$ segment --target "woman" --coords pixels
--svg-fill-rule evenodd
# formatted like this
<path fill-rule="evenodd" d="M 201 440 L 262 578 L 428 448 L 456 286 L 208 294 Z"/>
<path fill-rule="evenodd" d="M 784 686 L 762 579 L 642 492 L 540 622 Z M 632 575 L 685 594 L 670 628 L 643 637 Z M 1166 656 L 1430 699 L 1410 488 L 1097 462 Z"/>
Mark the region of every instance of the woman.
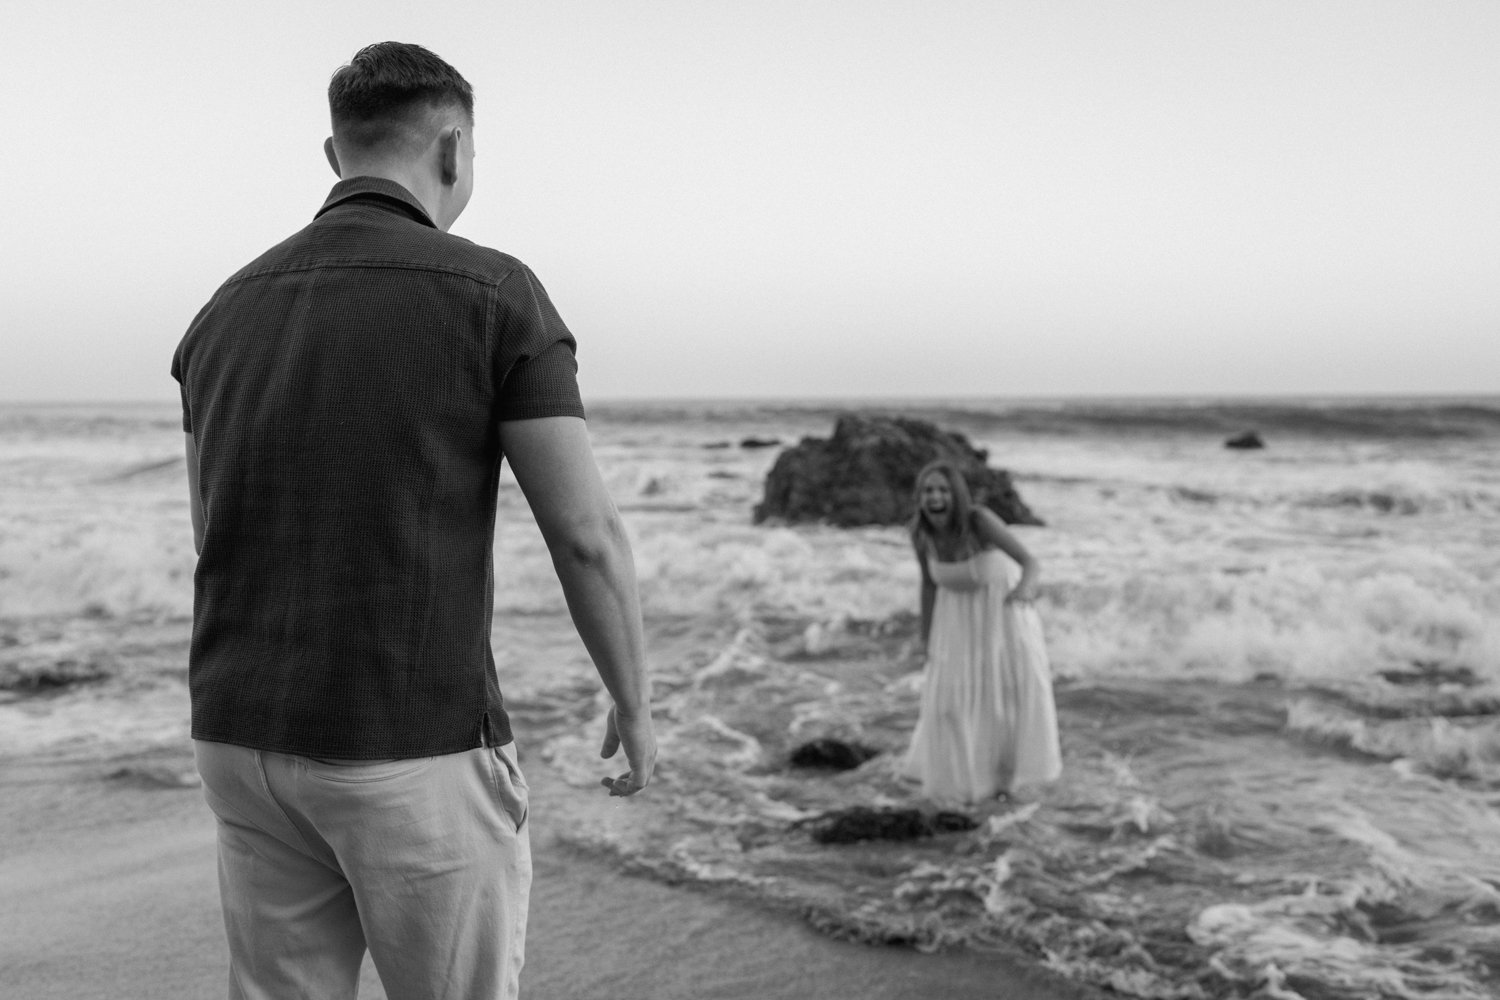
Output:
<path fill-rule="evenodd" d="M 931 799 L 970 802 L 1011 795 L 1018 786 L 1052 781 L 1060 774 L 1061 764 L 1049 664 L 1038 618 L 1031 604 L 1037 592 L 1038 564 L 991 510 L 974 507 L 964 479 L 954 466 L 941 460 L 928 464 L 918 476 L 911 536 L 921 570 L 921 633 L 926 655 L 926 674 L 919 719 L 903 764 L 904 773 L 921 781 L 923 794 Z"/>

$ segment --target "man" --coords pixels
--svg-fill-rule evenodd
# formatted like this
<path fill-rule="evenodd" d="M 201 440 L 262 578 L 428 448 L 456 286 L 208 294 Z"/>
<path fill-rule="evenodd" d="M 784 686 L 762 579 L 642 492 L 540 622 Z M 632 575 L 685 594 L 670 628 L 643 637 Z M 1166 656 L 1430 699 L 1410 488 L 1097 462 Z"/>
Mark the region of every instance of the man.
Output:
<path fill-rule="evenodd" d="M 602 756 L 623 746 L 629 770 L 602 781 L 612 795 L 630 796 L 648 784 L 656 756 L 632 555 L 592 456 L 575 378 L 574 340 L 534 276 L 519 260 L 446 234 L 468 203 L 474 177 L 473 96 L 469 85 L 449 64 L 417 45 L 382 43 L 362 49 L 330 82 L 332 133 L 324 148 L 339 181 L 312 223 L 231 277 L 199 313 L 178 347 L 172 370 L 182 389 L 197 566 L 190 672 L 195 749 L 207 799 L 218 819 L 220 887 L 231 956 L 231 998 L 353 997 L 367 947 L 390 999 L 515 997 L 522 957 L 531 869 L 526 820 L 527 800 L 490 648 L 496 491 L 502 455 L 509 461 L 548 546 L 575 624 L 612 698 Z"/>

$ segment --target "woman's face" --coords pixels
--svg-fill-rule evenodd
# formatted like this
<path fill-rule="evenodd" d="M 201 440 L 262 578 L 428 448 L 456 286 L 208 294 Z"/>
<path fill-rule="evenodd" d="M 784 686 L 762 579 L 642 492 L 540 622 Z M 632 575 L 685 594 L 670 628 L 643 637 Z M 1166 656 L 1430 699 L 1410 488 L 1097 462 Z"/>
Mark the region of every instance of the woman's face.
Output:
<path fill-rule="evenodd" d="M 953 504 L 953 495 L 952 488 L 947 477 L 943 472 L 934 470 L 925 476 L 920 485 L 919 494 L 922 512 L 934 526 L 943 526 L 950 516 Z"/>

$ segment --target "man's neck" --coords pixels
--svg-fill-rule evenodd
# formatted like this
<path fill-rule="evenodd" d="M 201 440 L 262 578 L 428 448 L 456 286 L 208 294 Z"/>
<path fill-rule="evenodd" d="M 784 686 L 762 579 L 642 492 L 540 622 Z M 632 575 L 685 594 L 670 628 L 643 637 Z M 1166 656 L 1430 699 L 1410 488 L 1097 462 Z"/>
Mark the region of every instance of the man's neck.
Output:
<path fill-rule="evenodd" d="M 422 171 L 397 164 L 383 163 L 348 164 L 341 177 L 346 180 L 358 177 L 377 177 L 400 185 L 416 199 L 431 220 L 440 225 L 438 209 L 439 203 L 436 183 L 425 178 Z"/>

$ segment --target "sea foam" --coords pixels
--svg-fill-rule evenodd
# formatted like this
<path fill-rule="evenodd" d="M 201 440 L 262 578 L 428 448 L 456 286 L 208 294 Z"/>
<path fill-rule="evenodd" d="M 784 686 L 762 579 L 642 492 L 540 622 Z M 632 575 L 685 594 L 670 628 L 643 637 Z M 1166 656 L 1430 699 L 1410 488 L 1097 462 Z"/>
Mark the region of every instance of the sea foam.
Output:
<path fill-rule="evenodd" d="M 1222 678 L 1355 676 L 1426 660 L 1459 664 L 1494 678 L 1500 661 L 1500 464 L 1488 442 L 1464 438 L 1305 438 L 1255 454 L 1229 453 L 1179 414 L 1170 434 L 1128 436 L 1113 424 L 1090 438 L 1086 419 L 1059 433 L 1019 434 L 1014 419 L 965 411 L 976 441 L 1013 472 L 1027 502 L 1047 519 L 1049 527 L 1012 529 L 1043 563 L 1040 611 L 1060 675 L 1179 674 Z M 746 413 L 649 414 L 615 406 L 591 424 L 599 464 L 630 532 L 646 614 L 738 620 L 757 613 L 795 614 L 819 622 L 881 621 L 916 609 L 918 576 L 915 559 L 901 527 L 851 529 L 751 524 L 750 515 L 776 450 L 734 446 L 748 435 L 790 441 L 825 429 L 791 407 Z M 41 411 L 0 420 L 0 464 L 6 483 L 0 510 L 0 618 L 88 615 L 181 616 L 190 613 L 193 562 L 179 431 L 170 411 Z M 557 614 L 565 607 L 548 554 L 508 469 L 502 480 L 496 556 L 496 614 Z M 1052 432 L 1069 418 L 1065 409 L 1050 415 Z M 1360 427 L 1379 426 L 1361 410 Z M 1317 426 L 1338 426 L 1326 413 Z"/>
<path fill-rule="evenodd" d="M 1500 465 L 1488 407 L 1337 411 L 1092 408 L 1046 407 L 945 410 L 1005 467 L 1048 526 L 1012 529 L 1043 564 L 1038 612 L 1047 637 L 1064 722 L 1065 778 L 1041 808 L 991 814 L 969 840 L 887 850 L 816 847 L 793 826 L 827 808 L 910 801 L 891 764 L 911 732 L 922 678 L 910 671 L 919 571 L 902 528 L 753 525 L 749 516 L 776 450 L 738 448 L 740 439 L 828 434 L 833 410 L 776 405 L 597 408 L 591 426 L 600 465 L 632 539 L 657 690 L 662 757 L 647 829 L 633 830 L 615 813 L 557 827 L 672 878 L 735 884 L 845 937 L 914 943 L 1022 946 L 1066 975 L 1140 996 L 1275 994 L 1296 987 L 1332 997 L 1484 996 L 1479 959 L 1495 962 L 1494 786 L 1500 736 L 1478 711 L 1500 676 Z M 0 691 L 0 756 L 41 751 L 101 756 L 186 742 L 185 667 L 193 556 L 174 413 L 0 413 L 0 666 L 26 672 L 39 660 L 76 661 L 94 681 L 44 698 Z M 607 703 L 571 628 L 550 558 L 514 481 L 503 476 L 495 551 L 495 652 L 516 731 L 564 777 L 597 794 L 597 742 Z M 812 780 L 784 766 L 794 740 L 844 736 L 884 751 L 854 772 Z M 1255 416 L 1268 420 L 1270 448 L 1256 454 L 1224 451 L 1219 431 Z M 1400 672 L 1421 679 L 1414 694 L 1384 678 Z"/>

